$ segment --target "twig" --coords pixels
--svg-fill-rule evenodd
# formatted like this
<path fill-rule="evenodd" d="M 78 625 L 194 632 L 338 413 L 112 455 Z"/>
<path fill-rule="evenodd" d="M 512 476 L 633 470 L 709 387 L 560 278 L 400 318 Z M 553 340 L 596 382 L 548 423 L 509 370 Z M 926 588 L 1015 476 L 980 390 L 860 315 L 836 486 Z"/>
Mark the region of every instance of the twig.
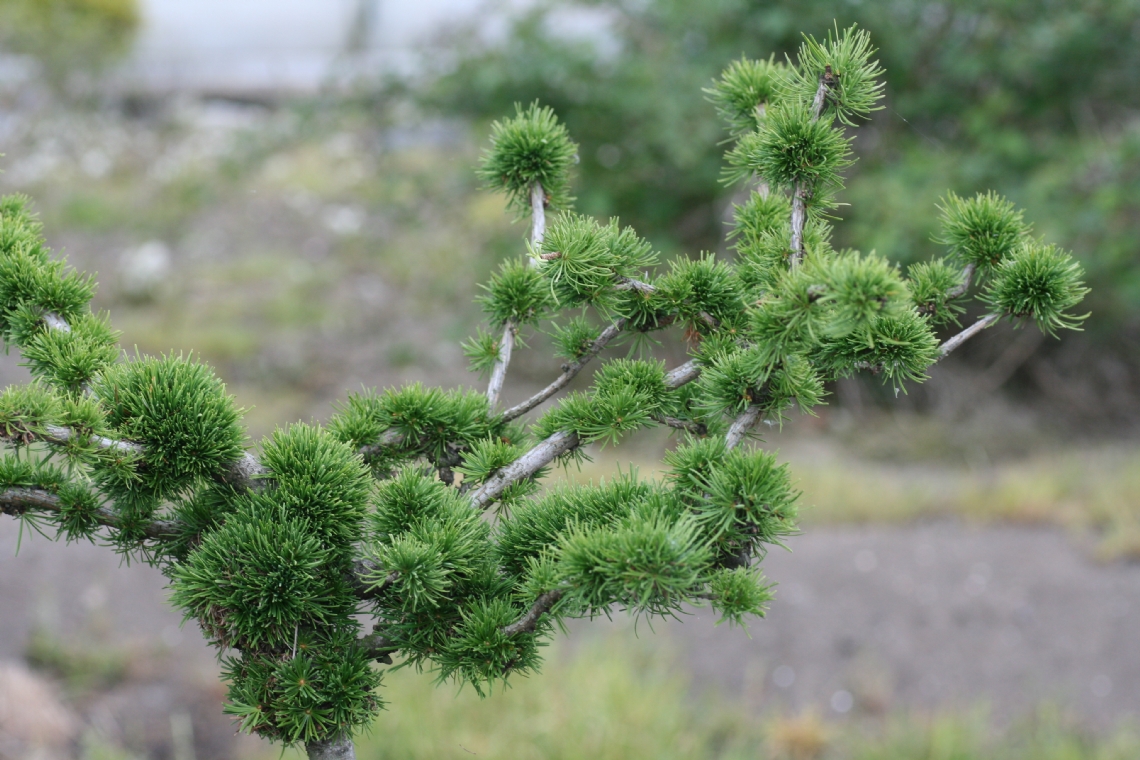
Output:
<path fill-rule="evenodd" d="M 963 280 L 959 285 L 947 291 L 946 295 L 948 299 L 956 299 L 966 294 L 969 289 L 976 267 L 976 263 L 968 263 L 963 270 Z"/>
<path fill-rule="evenodd" d="M 541 616 L 546 613 L 563 597 L 564 593 L 563 589 L 554 589 L 539 596 L 530 609 L 517 621 L 500 629 L 505 636 L 512 637 L 521 633 L 533 632 Z"/>
<path fill-rule="evenodd" d="M 791 247 L 790 264 L 793 269 L 801 263 L 804 254 L 803 245 L 803 232 L 806 221 L 806 202 L 812 193 L 812 189 L 805 181 L 798 181 L 793 185 L 792 196 L 791 225 Z M 813 100 L 811 122 L 816 122 L 820 117 L 825 106 L 828 93 L 835 79 L 829 64 L 820 78 L 819 84 Z"/>
<path fill-rule="evenodd" d="M 538 406 L 564 387 L 611 341 L 619 335 L 627 323 L 626 318 L 620 318 L 604 330 L 593 342 L 584 354 L 571 364 L 564 365 L 562 373 L 551 383 L 545 388 L 521 403 L 507 410 L 502 416 L 503 421 L 510 421 L 517 418 Z"/>
<path fill-rule="evenodd" d="M 532 476 L 540 469 L 558 457 L 576 448 L 581 443 L 577 433 L 560 431 L 539 443 L 513 462 L 500 470 L 470 495 L 472 504 L 476 509 L 484 509 L 498 498 L 512 483 Z"/>
<path fill-rule="evenodd" d="M 652 414 L 651 418 L 660 424 L 677 429 L 685 430 L 695 435 L 700 436 L 707 435 L 707 426 L 703 423 L 679 419 L 671 416 L 656 414 Z"/>
<path fill-rule="evenodd" d="M 983 317 L 971 325 L 952 337 L 948 339 L 940 346 L 938 360 L 945 357 L 965 342 L 1000 319 L 1001 314 L 994 314 L 990 313 Z"/>
<path fill-rule="evenodd" d="M 726 446 L 729 451 L 741 443 L 747 434 L 755 425 L 760 417 L 761 407 L 755 404 L 750 404 L 734 421 L 726 435 Z"/>
<path fill-rule="evenodd" d="M 508 320 L 504 327 L 502 337 L 500 341 L 498 357 L 493 367 L 487 391 L 488 407 L 492 410 L 497 403 L 506 377 L 506 372 L 510 362 L 517 332 L 517 328 L 513 322 Z"/>
<path fill-rule="evenodd" d="M 545 193 L 541 184 L 536 181 L 531 188 L 530 200 L 532 215 L 531 244 L 536 251 L 540 248 L 544 238 L 546 228 L 545 213 Z"/>

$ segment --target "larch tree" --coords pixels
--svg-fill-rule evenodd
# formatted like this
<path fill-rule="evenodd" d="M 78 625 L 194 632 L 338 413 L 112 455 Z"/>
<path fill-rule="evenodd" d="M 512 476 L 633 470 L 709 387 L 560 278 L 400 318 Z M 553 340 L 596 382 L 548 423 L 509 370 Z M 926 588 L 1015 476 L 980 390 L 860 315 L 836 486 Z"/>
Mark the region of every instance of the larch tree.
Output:
<path fill-rule="evenodd" d="M 1031 236 L 1019 210 L 995 194 L 946 198 L 940 210 L 947 257 L 900 270 L 876 254 L 831 248 L 829 215 L 851 159 L 851 128 L 877 108 L 883 88 L 868 34 L 853 28 L 804 41 L 795 62 L 739 60 L 705 91 L 730 128 L 725 181 L 743 186 L 729 236 L 733 255 L 678 258 L 659 268 L 653 248 L 632 229 L 573 212 L 570 179 L 577 148 L 552 111 L 535 104 L 496 124 L 478 173 L 531 226 L 526 254 L 503 264 L 480 298 L 489 325 L 464 345 L 474 370 L 490 377 L 486 392 L 410 387 L 351 395 L 325 426 L 292 424 L 248 450 L 240 412 L 211 368 L 185 355 L 125 356 L 107 319 L 89 311 L 94 281 L 52 258 L 24 198 L 7 197 L 0 206 L 0 331 L 36 378 L 0 394 L 0 510 L 65 539 L 98 541 L 127 557 L 160 567 L 169 579 L 172 601 L 223 655 L 228 712 L 246 731 L 289 745 L 304 744 L 311 759 L 354 757 L 352 734 L 371 723 L 382 708 L 382 665 L 402 664 L 478 690 L 539 669 L 541 648 L 565 620 L 624 611 L 636 616 L 667 616 L 705 604 L 731 624 L 762 614 L 773 595 L 758 566 L 764 551 L 796 532 L 796 492 L 786 466 L 750 442 L 759 421 L 779 422 L 790 409 L 811 413 L 832 379 L 868 372 L 897 387 L 925 379 L 928 368 L 1004 316 L 1049 332 L 1080 326 L 1071 311 L 1085 295 L 1081 270 L 1068 254 Z M 540 487 L 550 468 L 585 456 L 583 449 L 655 424 L 674 428 L 681 440 L 665 457 L 663 479 L 641 480 L 631 472 L 597 484 Z M 548 387 L 506 409 L 499 397 L 520 335 L 544 325 L 564 365 Z M 568 394 L 528 425 L 523 417 L 558 394 L 611 344 L 640 340 L 642 358 L 665 328 L 685 332 L 692 359 L 674 368 L 648 358 L 599 360 L 589 389 Z M 971 296 L 986 313 L 962 329 L 959 321 Z"/>

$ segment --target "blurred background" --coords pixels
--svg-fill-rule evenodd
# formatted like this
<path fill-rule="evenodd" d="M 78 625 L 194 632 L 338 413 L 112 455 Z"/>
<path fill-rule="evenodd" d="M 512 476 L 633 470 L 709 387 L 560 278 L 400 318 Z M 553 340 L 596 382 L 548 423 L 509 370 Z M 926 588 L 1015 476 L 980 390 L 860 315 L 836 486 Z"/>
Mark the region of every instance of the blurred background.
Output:
<path fill-rule="evenodd" d="M 898 396 L 872 379 L 838 382 L 818 417 L 797 417 L 765 438 L 790 463 L 803 491 L 803 534 L 764 561 L 778 594 L 768 616 L 745 631 L 716 626 L 701 612 L 665 624 L 583 623 L 550 649 L 548 671 L 486 701 L 401 670 L 385 679 L 389 707 L 360 745 L 361 758 L 926 758 L 1138 758 L 1140 746 L 1140 238 L 1140 0 L 701 0 L 510 0 L 0 0 L 0 191 L 31 194 L 53 247 L 101 283 L 95 306 L 109 312 L 127 350 L 192 352 L 213 364 L 244 407 L 253 440 L 290 420 L 325 420 L 348 391 L 413 382 L 476 386 L 458 344 L 481 318 L 473 297 L 499 260 L 524 251 L 524 224 L 513 224 L 501 198 L 480 191 L 473 170 L 492 120 L 536 99 L 554 107 L 579 143 L 578 209 L 633 224 L 669 258 L 710 250 L 729 256 L 723 237 L 734 197 L 718 182 L 725 134 L 701 91 L 735 57 L 793 53 L 801 36 L 856 22 L 871 31 L 887 73 L 887 106 L 859 129 L 835 241 L 906 263 L 931 257 L 940 196 L 995 188 L 1023 207 L 1036 232 L 1076 253 L 1092 286 L 1086 330 L 1056 340 L 1001 324 L 931 371 L 931 380 Z M 0 524 L 0 758 L 274 758 L 275 747 L 233 734 L 212 653 L 166 604 L 163 576 L 98 547 L 56 545 L 10 520 Z M 651 478 L 670 437 L 652 430 L 560 477 L 594 479 L 632 465 Z M 559 371 L 540 333 L 512 363 L 505 401 L 524 398 Z M 27 381 L 16 355 L 0 357 L 0 383 Z M 672 365 L 684 360 L 684 344 L 667 340 L 657 352 Z"/>

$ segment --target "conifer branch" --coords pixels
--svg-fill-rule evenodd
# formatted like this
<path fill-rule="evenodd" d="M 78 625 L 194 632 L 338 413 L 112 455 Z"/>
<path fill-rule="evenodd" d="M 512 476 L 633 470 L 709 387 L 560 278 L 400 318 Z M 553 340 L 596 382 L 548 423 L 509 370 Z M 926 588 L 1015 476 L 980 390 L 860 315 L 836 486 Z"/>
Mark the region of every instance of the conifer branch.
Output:
<path fill-rule="evenodd" d="M 656 414 L 651 414 L 651 419 L 663 425 L 677 429 L 686 430 L 694 435 L 701 436 L 707 435 L 708 431 L 707 426 L 703 423 L 680 419 L 666 415 Z"/>
<path fill-rule="evenodd" d="M 129 455 L 141 456 L 144 452 L 144 447 L 140 444 L 92 434 L 85 437 L 71 427 L 52 425 L 48 424 L 43 427 L 42 432 L 32 435 L 36 438 L 45 442 L 60 445 L 66 445 L 76 440 L 83 441 L 94 446 L 99 450 L 112 451 Z"/>
<path fill-rule="evenodd" d="M 472 505 L 478 509 L 484 509 L 498 498 L 512 483 L 532 476 L 542 468 L 558 457 L 580 446 L 580 439 L 577 433 L 560 431 L 543 440 L 526 453 L 499 471 L 471 494 Z"/>
<path fill-rule="evenodd" d="M 701 368 L 695 359 L 680 365 L 667 373 L 665 377 L 665 386 L 671 390 L 679 388 L 695 380 L 700 376 Z"/>
<path fill-rule="evenodd" d="M 512 322 L 508 320 L 503 329 L 503 333 L 500 341 L 498 357 L 493 367 L 487 391 L 488 408 L 493 409 L 497 403 L 506 377 L 506 372 L 510 362 L 518 327 Z"/>
<path fill-rule="evenodd" d="M 544 189 L 539 181 L 535 181 L 531 187 L 530 194 L 530 201 L 532 216 L 531 243 L 535 250 L 540 249 L 545 236 L 546 225 L 545 214 L 546 197 Z"/>
<path fill-rule="evenodd" d="M 981 318 L 973 324 L 963 330 L 942 343 L 939 349 L 939 360 L 945 357 L 975 335 L 986 329 L 1000 319 L 1000 314 L 991 313 Z"/>
<path fill-rule="evenodd" d="M 949 299 L 956 299 L 966 294 L 970 287 L 973 275 L 976 269 L 976 263 L 970 262 L 963 268 L 963 278 L 961 284 L 947 291 L 945 296 Z"/>
<path fill-rule="evenodd" d="M 591 344 L 585 353 L 575 361 L 563 366 L 561 374 L 545 388 L 519 404 L 507 410 L 502 416 L 503 421 L 511 421 L 530 411 L 552 396 L 564 387 L 611 341 L 619 335 L 627 323 L 627 319 L 621 317 L 615 322 L 608 326 Z"/>
<path fill-rule="evenodd" d="M 517 621 L 500 629 L 505 636 L 512 637 L 521 633 L 529 633 L 534 631 L 542 615 L 548 612 L 563 597 L 565 592 L 561 589 L 554 589 L 539 596 L 529 610 Z"/>
<path fill-rule="evenodd" d="M 812 189 L 806 181 L 801 180 L 794 183 L 792 191 L 791 229 L 791 247 L 790 264 L 792 268 L 797 267 L 802 261 L 804 255 L 803 244 L 803 233 L 806 220 L 806 203 L 812 193 Z M 813 123 L 819 120 L 825 106 L 830 89 L 835 80 L 829 65 L 820 77 L 819 84 L 813 100 L 811 118 Z"/>
<path fill-rule="evenodd" d="M 61 316 L 54 312 L 45 312 L 42 316 L 42 320 L 47 327 L 62 332 L 67 333 L 71 333 L 71 327 Z"/>
<path fill-rule="evenodd" d="M 65 507 L 59 496 L 45 489 L 29 487 L 11 487 L 0 492 L 0 513 L 18 517 L 30 511 L 63 512 Z M 147 538 L 158 539 L 170 537 L 178 532 L 178 522 L 173 520 L 154 520 L 142 526 L 142 531 Z M 122 528 L 122 519 L 109 507 L 98 507 L 90 514 L 99 525 L 112 528 Z"/>
<path fill-rule="evenodd" d="M 756 424 L 761 414 L 761 407 L 755 404 L 751 404 L 735 419 L 726 436 L 726 447 L 729 451 L 741 443 L 747 434 Z"/>

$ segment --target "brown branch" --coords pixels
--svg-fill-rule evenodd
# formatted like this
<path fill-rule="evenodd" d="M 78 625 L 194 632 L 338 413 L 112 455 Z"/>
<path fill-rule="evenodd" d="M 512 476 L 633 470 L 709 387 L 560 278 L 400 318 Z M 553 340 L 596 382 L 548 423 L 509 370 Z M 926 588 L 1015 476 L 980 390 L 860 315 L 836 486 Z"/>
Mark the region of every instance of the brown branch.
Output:
<path fill-rule="evenodd" d="M 530 609 L 517 621 L 500 629 L 505 636 L 512 637 L 521 633 L 529 633 L 534 631 L 541 616 L 549 611 L 563 596 L 565 592 L 561 589 L 554 589 L 539 596 Z"/>
<path fill-rule="evenodd" d="M 584 354 L 575 361 L 570 364 L 563 366 L 562 374 L 545 388 L 521 403 L 507 410 L 502 416 L 503 421 L 511 421 L 530 411 L 552 396 L 564 387 L 611 341 L 623 330 L 627 322 L 626 318 L 621 318 L 614 323 L 607 327 L 593 342 Z"/>

